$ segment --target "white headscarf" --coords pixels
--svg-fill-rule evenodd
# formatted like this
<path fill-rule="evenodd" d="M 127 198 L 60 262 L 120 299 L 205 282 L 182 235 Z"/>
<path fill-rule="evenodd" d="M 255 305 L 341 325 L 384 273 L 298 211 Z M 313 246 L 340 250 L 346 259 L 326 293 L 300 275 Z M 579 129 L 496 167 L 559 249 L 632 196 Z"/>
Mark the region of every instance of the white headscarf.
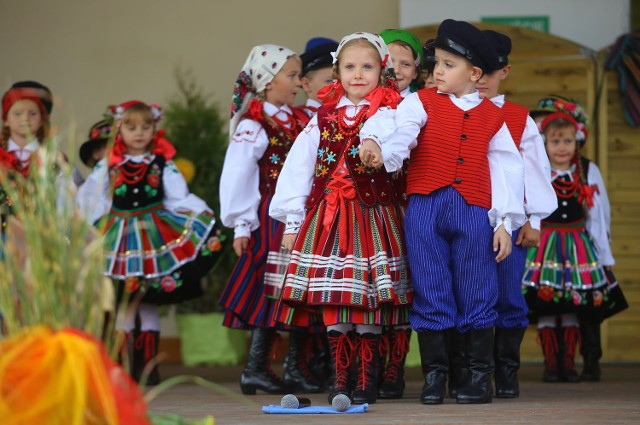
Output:
<path fill-rule="evenodd" d="M 296 54 L 295 52 L 287 48 L 281 46 L 269 44 L 256 46 L 252 49 L 243 66 L 235 84 L 232 99 L 230 130 L 230 136 L 233 136 L 238 123 L 241 118 L 247 110 L 249 102 L 259 93 L 263 91 L 285 64 L 288 58 Z"/>
<path fill-rule="evenodd" d="M 365 39 L 371 43 L 378 51 L 381 58 L 381 64 L 383 67 L 386 75 L 389 69 L 394 69 L 388 48 L 385 42 L 379 35 L 365 32 L 357 32 L 342 38 L 339 44 L 336 52 L 332 52 L 334 65 L 341 50 L 347 42 L 356 39 Z"/>

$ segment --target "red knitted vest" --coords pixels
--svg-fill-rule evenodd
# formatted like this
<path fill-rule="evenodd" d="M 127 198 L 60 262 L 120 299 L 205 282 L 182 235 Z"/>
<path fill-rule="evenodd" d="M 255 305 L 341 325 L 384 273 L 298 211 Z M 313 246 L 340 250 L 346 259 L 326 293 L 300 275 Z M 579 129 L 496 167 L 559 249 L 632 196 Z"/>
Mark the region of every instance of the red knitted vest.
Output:
<path fill-rule="evenodd" d="M 344 156 L 349 174 L 353 180 L 360 202 L 368 207 L 377 204 L 389 205 L 394 197 L 389 181 L 390 175 L 383 169 L 377 170 L 364 166 L 360 160 L 358 153 L 358 148 L 360 141 L 357 134 L 350 138 L 345 137 L 340 131 L 337 124 L 339 118 L 336 108 L 321 106 L 317 113 L 318 125 L 321 136 L 319 145 L 312 190 L 306 202 L 306 208 L 309 209 L 316 205 L 323 197 L 325 188 L 339 161 L 344 151 Z"/>
<path fill-rule="evenodd" d="M 526 108 L 513 102 L 505 101 L 504 105 L 502 108 L 506 125 L 518 149 L 520 145 L 529 114 L 529 110 Z"/>
<path fill-rule="evenodd" d="M 429 194 L 438 189 L 451 185 L 462 195 L 468 204 L 491 208 L 491 183 L 487 152 L 490 141 L 504 123 L 503 112 L 488 99 L 483 99 L 479 105 L 466 112 L 455 105 L 446 94 L 438 94 L 436 89 L 424 89 L 417 92 L 429 117 L 427 123 L 418 136 L 418 145 L 412 150 L 407 181 L 407 194 Z"/>

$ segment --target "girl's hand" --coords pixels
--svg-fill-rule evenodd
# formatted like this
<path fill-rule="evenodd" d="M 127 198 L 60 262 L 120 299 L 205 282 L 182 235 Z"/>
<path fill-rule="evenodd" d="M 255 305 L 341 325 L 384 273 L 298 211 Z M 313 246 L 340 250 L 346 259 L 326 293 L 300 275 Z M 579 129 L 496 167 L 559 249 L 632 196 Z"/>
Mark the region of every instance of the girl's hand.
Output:
<path fill-rule="evenodd" d="M 297 234 L 284 234 L 282 238 L 281 247 L 287 251 L 291 251 L 293 248 L 295 241 L 297 237 Z"/>
<path fill-rule="evenodd" d="M 383 164 L 381 150 L 377 143 L 371 139 L 365 139 L 361 144 L 359 150 L 359 156 L 364 165 L 368 167 L 379 169 Z"/>
<path fill-rule="evenodd" d="M 522 227 L 519 231 L 518 236 L 516 242 L 517 245 L 525 247 L 539 247 L 540 242 L 541 232 L 537 230 L 532 229 L 529 221 L 527 221 Z"/>
<path fill-rule="evenodd" d="M 498 255 L 496 257 L 496 262 L 500 262 L 510 255 L 512 248 L 512 243 L 511 236 L 507 232 L 502 224 L 496 232 L 495 230 L 493 241 L 493 248 L 494 252 L 498 252 Z"/>
<path fill-rule="evenodd" d="M 249 242 L 250 239 L 247 237 L 238 237 L 240 238 L 235 238 L 233 242 L 233 246 L 234 250 L 238 257 L 242 255 L 247 249 Z"/>

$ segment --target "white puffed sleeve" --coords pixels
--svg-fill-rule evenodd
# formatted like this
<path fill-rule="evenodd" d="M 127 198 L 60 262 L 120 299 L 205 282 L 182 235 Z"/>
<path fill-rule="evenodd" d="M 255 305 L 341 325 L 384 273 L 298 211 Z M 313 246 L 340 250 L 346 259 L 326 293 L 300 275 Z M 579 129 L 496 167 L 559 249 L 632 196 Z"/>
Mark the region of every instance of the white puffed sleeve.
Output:
<path fill-rule="evenodd" d="M 591 162 L 589 168 L 587 179 L 588 184 L 597 186 L 597 190 L 594 194 L 593 200 L 594 206 L 589 209 L 587 220 L 586 227 L 594 242 L 600 263 L 604 266 L 613 266 L 615 263 L 610 244 L 610 233 L 611 213 L 609 200 L 602 176 L 598 168 L 595 163 Z"/>
<path fill-rule="evenodd" d="M 235 238 L 242 237 L 250 237 L 251 232 L 259 228 L 258 208 L 261 197 L 259 190 L 259 169 L 258 162 L 262 157 L 268 146 L 268 139 L 265 131 L 258 122 L 246 119 L 240 122 L 226 152 L 220 183 L 220 219 L 225 226 L 234 228 Z"/>
<path fill-rule="evenodd" d="M 540 230 L 540 221 L 553 213 L 557 207 L 557 198 L 551 182 L 551 168 L 542 139 L 535 123 L 532 118 L 528 117 L 527 121 L 520 145 L 520 152 L 524 163 L 525 199 L 525 210 L 532 228 L 536 230 Z"/>
<path fill-rule="evenodd" d="M 526 220 L 523 203 L 524 195 L 524 168 L 522 159 L 505 124 L 501 128 L 490 141 L 487 155 L 488 159 L 491 178 L 492 204 L 488 214 L 491 225 L 497 230 L 503 224 L 506 230 L 510 235 L 513 229 L 519 228 Z"/>
<path fill-rule="evenodd" d="M 112 201 L 109 195 L 109 178 L 107 160 L 104 159 L 98 162 L 83 184 L 79 188 L 77 192 L 76 202 L 80 210 L 86 219 L 90 224 L 96 223 L 101 217 L 109 212 Z"/>
<path fill-rule="evenodd" d="M 188 210 L 198 214 L 204 211 L 212 212 L 211 208 L 200 198 L 195 195 L 190 193 L 186 182 L 183 176 L 172 161 L 167 161 L 163 171 L 163 181 L 164 197 L 163 202 L 166 209 L 173 211 L 184 210 Z"/>
<path fill-rule="evenodd" d="M 294 233 L 305 216 L 305 203 L 311 191 L 313 182 L 320 138 L 317 116 L 315 116 L 298 136 L 288 154 L 277 182 L 275 194 L 270 204 L 269 214 L 272 218 L 288 224 L 285 233 Z"/>

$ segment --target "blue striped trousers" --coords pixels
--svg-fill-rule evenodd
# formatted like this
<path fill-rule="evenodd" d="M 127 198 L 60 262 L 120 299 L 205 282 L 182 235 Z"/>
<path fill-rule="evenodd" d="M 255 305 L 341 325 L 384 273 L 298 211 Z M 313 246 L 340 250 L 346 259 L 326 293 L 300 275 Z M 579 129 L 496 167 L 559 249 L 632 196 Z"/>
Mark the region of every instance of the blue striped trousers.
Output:
<path fill-rule="evenodd" d="M 455 327 L 460 332 L 493 327 L 497 316 L 495 309 L 498 289 L 495 256 L 492 246 L 493 232 L 488 220 L 487 209 L 467 204 L 463 197 L 453 188 L 449 186 L 427 195 L 411 195 L 406 212 L 405 223 L 406 243 L 414 293 L 414 299 L 410 317 L 411 327 L 417 331 L 440 331 Z"/>
<path fill-rule="evenodd" d="M 516 245 L 518 231 L 514 231 L 512 238 L 512 252 L 508 257 L 497 265 L 498 281 L 498 300 L 496 305 L 496 309 L 498 316 L 495 326 L 499 328 L 526 328 L 528 325 L 527 313 L 528 315 L 528 308 L 521 289 L 527 254 L 527 248 Z"/>

